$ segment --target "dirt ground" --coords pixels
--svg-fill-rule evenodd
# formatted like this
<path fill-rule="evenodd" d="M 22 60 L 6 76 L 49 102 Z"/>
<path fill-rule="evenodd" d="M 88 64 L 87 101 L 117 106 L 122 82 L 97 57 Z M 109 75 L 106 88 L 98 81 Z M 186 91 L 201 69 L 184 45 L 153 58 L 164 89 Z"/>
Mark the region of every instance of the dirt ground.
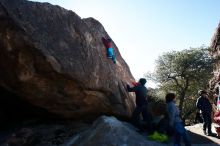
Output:
<path fill-rule="evenodd" d="M 216 136 L 207 136 L 203 134 L 202 125 L 203 124 L 196 124 L 196 125 L 184 127 L 188 130 L 193 146 L 220 146 L 220 137 L 217 136 L 217 133 Z M 215 133 L 215 128 L 213 128 L 217 125 L 213 124 L 212 125 L 212 132 Z"/>

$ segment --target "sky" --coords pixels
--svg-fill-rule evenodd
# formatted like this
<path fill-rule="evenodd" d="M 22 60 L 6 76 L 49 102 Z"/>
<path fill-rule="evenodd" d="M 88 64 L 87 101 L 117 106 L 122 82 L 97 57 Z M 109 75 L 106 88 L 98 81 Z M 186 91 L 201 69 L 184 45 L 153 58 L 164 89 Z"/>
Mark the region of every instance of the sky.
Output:
<path fill-rule="evenodd" d="M 220 0 L 33 0 L 31 1 L 46 2 L 60 6 L 73 11 L 82 18 L 93 17 L 101 23 L 118 48 L 122 56 L 129 66 L 133 75 L 136 80 L 144 76 L 145 73 L 154 71 L 155 65 L 155 60 L 164 53 L 171 51 L 180 51 L 184 49 L 199 47 L 203 45 L 209 46 L 213 35 L 217 26 L 220 21 Z M 148 82 L 148 86 L 156 86 L 152 82 Z"/>

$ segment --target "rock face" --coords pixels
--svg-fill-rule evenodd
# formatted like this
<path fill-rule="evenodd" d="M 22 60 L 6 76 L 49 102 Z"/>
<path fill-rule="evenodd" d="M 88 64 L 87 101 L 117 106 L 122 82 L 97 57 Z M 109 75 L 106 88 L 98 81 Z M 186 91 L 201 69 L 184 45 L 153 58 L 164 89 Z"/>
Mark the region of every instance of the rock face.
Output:
<path fill-rule="evenodd" d="M 117 47 L 113 42 L 113 44 L 116 54 L 117 63 L 115 65 L 111 60 L 106 57 L 106 49 L 101 41 L 101 37 L 109 37 L 103 26 L 96 20 L 92 18 L 82 19 L 76 14 L 63 8 L 46 3 L 37 3 L 24 0 L 0 0 L 0 7 L 0 86 L 9 91 L 19 96 L 31 105 L 45 109 L 50 113 L 56 114 L 58 117 L 67 118 L 79 119 L 83 117 L 96 117 L 103 114 L 108 114 L 127 117 L 131 112 L 134 106 L 133 97 L 126 92 L 125 87 L 125 82 L 129 82 L 135 80 L 131 74 L 128 66 L 121 56 Z"/>
<path fill-rule="evenodd" d="M 210 52 L 214 59 L 216 59 L 215 65 L 214 76 L 212 80 L 210 82 L 210 87 L 213 92 L 214 92 L 214 90 L 217 84 L 220 80 L 220 22 L 218 26 L 216 29 L 216 31 L 213 37 L 211 43 L 211 47 L 210 45 L 211 49 Z"/>
<path fill-rule="evenodd" d="M 98 119 L 88 131 L 81 133 L 73 137 L 69 142 L 64 145 L 69 146 L 118 146 L 161 146 L 166 145 L 168 144 L 157 143 L 159 142 L 151 141 L 147 140 L 147 136 L 145 137 L 141 135 L 135 131 L 134 127 L 133 127 L 127 123 L 124 123 L 119 121 L 115 118 L 113 117 L 109 117 L 103 116 Z"/>

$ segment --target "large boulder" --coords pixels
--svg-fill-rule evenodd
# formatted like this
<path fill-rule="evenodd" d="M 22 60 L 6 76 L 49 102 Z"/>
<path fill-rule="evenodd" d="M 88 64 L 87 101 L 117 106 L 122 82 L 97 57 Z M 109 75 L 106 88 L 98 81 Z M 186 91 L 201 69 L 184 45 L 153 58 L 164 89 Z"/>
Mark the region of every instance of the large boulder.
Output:
<path fill-rule="evenodd" d="M 96 117 L 99 115 L 105 114 L 125 117 L 129 116 L 134 106 L 134 98 L 126 92 L 125 83 L 133 81 L 134 79 L 128 66 L 121 56 L 117 46 L 113 43 L 113 47 L 116 53 L 117 62 L 115 65 L 111 60 L 106 57 L 106 49 L 103 44 L 101 38 L 109 36 L 102 25 L 96 20 L 92 18 L 82 19 L 75 13 L 66 9 L 46 3 L 40 3 L 23 0 L 0 0 L 0 7 L 0 86 L 8 91 L 12 92 L 20 97 L 31 105 L 47 110 L 47 112 L 52 113 L 62 118 L 68 118 L 79 119 L 83 117 Z"/>
<path fill-rule="evenodd" d="M 118 121 L 116 118 L 112 117 L 102 116 L 94 122 L 93 126 L 88 130 L 86 132 L 78 133 L 80 134 L 74 136 L 70 141 L 65 144 L 67 146 L 160 146 L 166 145 L 168 144 L 157 143 L 159 142 L 151 141 L 147 140 L 147 136 L 140 135 L 140 134 L 136 132 L 136 129 L 129 124 L 124 122 Z"/>
<path fill-rule="evenodd" d="M 215 32 L 211 41 L 210 49 L 210 53 L 215 60 L 216 60 L 215 65 L 215 70 L 213 71 L 214 75 L 214 76 L 210 82 L 210 90 L 214 92 L 215 92 L 215 89 L 218 84 L 216 83 L 220 82 L 220 22 L 218 26 L 219 27 L 217 27 Z"/>

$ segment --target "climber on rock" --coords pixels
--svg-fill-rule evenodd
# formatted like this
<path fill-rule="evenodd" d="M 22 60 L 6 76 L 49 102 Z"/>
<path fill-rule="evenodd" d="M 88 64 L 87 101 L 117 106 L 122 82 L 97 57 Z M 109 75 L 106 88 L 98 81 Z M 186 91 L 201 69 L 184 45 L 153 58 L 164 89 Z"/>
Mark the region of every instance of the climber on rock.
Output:
<path fill-rule="evenodd" d="M 113 59 L 111 60 L 115 63 L 113 64 L 116 64 L 116 58 L 114 50 L 111 43 L 112 43 L 112 40 L 111 39 L 107 39 L 103 37 L 102 36 L 102 41 L 105 46 L 107 50 L 107 57 L 111 59 Z"/>

